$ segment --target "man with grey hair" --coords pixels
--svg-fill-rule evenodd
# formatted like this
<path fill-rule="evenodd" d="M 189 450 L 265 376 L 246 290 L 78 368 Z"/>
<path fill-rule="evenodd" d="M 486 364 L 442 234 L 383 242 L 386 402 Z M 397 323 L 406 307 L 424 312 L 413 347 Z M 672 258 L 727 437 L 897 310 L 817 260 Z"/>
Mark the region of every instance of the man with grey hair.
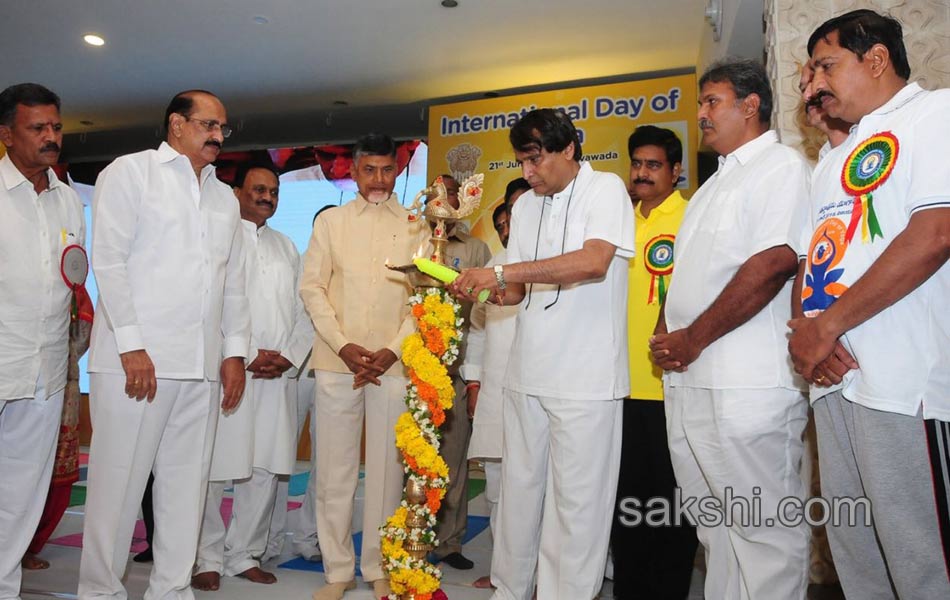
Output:
<path fill-rule="evenodd" d="M 650 345 L 655 363 L 664 369 L 667 424 L 672 463 L 684 499 L 703 499 L 707 511 L 697 514 L 695 503 L 691 512 L 707 556 L 706 596 L 714 599 L 804 598 L 807 587 L 808 531 L 804 523 L 787 527 L 780 523 L 781 500 L 790 496 L 803 499 L 804 489 L 799 473 L 807 405 L 785 349 L 792 277 L 796 274 L 799 208 L 807 199 L 810 168 L 797 152 L 779 144 L 777 134 L 769 129 L 773 97 L 765 70 L 758 62 L 733 60 L 711 66 L 700 79 L 699 123 L 704 143 L 720 154 L 718 171 L 695 193 L 686 211 L 674 248 L 676 269 Z"/>
<path fill-rule="evenodd" d="M 360 138 L 354 146 L 351 173 L 359 192 L 353 201 L 318 215 L 305 259 L 299 293 L 317 331 L 311 358 L 316 390 L 313 417 L 316 421 L 317 526 L 319 531 L 327 584 L 314 593 L 314 600 L 339 600 L 347 591 L 355 588 L 355 554 L 351 533 L 354 496 L 359 482 L 360 444 L 365 417 L 366 441 L 362 546 L 360 567 L 364 581 L 372 584 L 375 598 L 390 594 L 388 575 L 383 572 L 378 529 L 400 503 L 404 472 L 395 443 L 394 425 L 404 409 L 403 399 L 407 380 L 400 360 L 402 340 L 416 328 L 408 307 L 410 288 L 403 274 L 385 269 L 387 260 L 406 265 L 429 234 L 421 221 L 413 221 L 392 190 L 398 173 L 395 142 L 386 134 L 370 134 Z"/>
<path fill-rule="evenodd" d="M 68 333 L 72 290 L 60 271 L 61 261 L 69 247 L 84 244 L 85 229 L 82 205 L 75 192 L 58 179 L 52 168 L 58 162 L 63 138 L 59 96 L 39 84 L 25 83 L 7 87 L 0 95 L 0 139 L 7 151 L 0 161 L 0 249 L 3 273 L 0 288 L 0 500 L 0 598 L 19 598 L 21 580 L 21 561 L 35 532 L 44 507 L 53 468 L 67 377 Z"/>

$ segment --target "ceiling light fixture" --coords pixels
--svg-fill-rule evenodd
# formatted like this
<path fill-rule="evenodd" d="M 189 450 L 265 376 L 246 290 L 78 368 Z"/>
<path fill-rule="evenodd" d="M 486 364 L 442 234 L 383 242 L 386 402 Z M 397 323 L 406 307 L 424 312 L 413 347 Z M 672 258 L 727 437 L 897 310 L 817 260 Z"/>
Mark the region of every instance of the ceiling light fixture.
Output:
<path fill-rule="evenodd" d="M 98 35 L 90 33 L 83 36 L 83 40 L 88 44 L 94 46 L 103 46 L 105 43 L 105 39 Z"/>
<path fill-rule="evenodd" d="M 443 7 L 450 8 L 454 8 L 458 6 L 459 2 L 456 0 L 441 0 L 441 4 Z"/>

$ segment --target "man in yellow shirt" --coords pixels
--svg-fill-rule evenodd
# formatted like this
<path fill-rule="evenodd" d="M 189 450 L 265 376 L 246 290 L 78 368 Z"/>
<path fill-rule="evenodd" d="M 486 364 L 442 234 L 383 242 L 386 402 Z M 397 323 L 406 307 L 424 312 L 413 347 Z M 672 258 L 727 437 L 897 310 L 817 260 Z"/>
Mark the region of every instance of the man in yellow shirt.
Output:
<path fill-rule="evenodd" d="M 629 263 L 628 330 L 631 392 L 623 407 L 623 444 L 614 521 L 611 537 L 614 566 L 614 593 L 617 598 L 687 598 L 697 542 L 695 531 L 686 521 L 658 524 L 646 518 L 648 512 L 662 503 L 675 509 L 674 495 L 676 484 L 668 448 L 663 399 L 662 371 L 651 362 L 648 340 L 653 333 L 673 268 L 673 246 L 687 203 L 675 186 L 681 173 L 682 143 L 671 130 L 646 125 L 637 128 L 629 138 L 628 147 L 631 160 L 630 185 L 635 200 L 636 241 L 637 257 Z M 665 513 L 673 519 L 676 513 L 672 510 Z"/>

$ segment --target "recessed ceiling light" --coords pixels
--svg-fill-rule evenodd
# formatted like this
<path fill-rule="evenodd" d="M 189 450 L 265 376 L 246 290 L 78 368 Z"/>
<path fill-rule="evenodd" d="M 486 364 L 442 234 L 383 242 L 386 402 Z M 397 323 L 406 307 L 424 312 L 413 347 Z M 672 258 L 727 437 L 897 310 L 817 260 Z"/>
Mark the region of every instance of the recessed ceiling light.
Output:
<path fill-rule="evenodd" d="M 81 120 L 80 123 L 81 124 L 85 126 L 90 126 L 94 125 L 94 122 L 90 120 Z"/>
<path fill-rule="evenodd" d="M 251 18 L 252 22 L 256 24 L 261 24 L 259 25 L 267 24 L 270 22 L 268 18 L 262 15 L 256 15 Z"/>
<path fill-rule="evenodd" d="M 83 36 L 83 40 L 88 44 L 94 46 L 102 46 L 105 44 L 105 40 L 101 36 L 94 34 L 87 34 Z"/>
<path fill-rule="evenodd" d="M 459 2 L 456 0 L 441 0 L 441 5 L 444 7 L 449 8 L 453 8 L 458 6 Z"/>

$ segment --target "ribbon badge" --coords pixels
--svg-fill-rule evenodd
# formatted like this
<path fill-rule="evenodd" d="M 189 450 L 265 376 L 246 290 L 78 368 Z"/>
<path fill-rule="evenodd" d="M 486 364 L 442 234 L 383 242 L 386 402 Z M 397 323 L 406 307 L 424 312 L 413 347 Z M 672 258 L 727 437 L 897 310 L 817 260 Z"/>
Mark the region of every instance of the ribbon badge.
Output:
<path fill-rule="evenodd" d="M 648 300 L 649 305 L 664 302 L 667 290 L 667 283 L 666 279 L 673 271 L 674 245 L 675 235 L 661 234 L 651 239 L 646 245 L 644 251 L 644 263 L 647 270 L 652 275 Z"/>
<path fill-rule="evenodd" d="M 91 323 L 93 319 L 93 305 L 84 284 L 88 274 L 89 268 L 88 257 L 82 246 L 74 244 L 68 246 L 63 250 L 61 258 L 61 274 L 65 283 L 73 292 L 71 304 L 71 320 L 74 322 L 78 320 L 84 320 Z"/>
<path fill-rule="evenodd" d="M 846 233 L 846 242 L 850 243 L 860 222 L 863 243 L 873 242 L 876 237 L 884 237 L 874 209 L 872 192 L 882 185 L 892 173 L 899 154 L 899 142 L 891 132 L 881 132 L 873 135 L 861 143 L 854 149 L 845 162 L 841 176 L 842 187 L 846 193 L 854 198 L 853 209 Z"/>

